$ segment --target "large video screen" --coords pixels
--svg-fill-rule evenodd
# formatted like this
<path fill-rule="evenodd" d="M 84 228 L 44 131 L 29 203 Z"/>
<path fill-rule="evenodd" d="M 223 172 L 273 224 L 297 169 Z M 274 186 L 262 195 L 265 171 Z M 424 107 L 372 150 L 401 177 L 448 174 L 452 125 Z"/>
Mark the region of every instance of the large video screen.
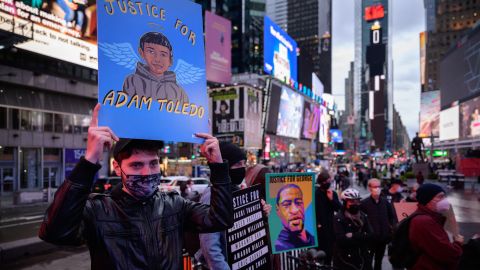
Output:
<path fill-rule="evenodd" d="M 421 93 L 420 118 L 420 128 L 419 137 L 429 137 L 432 133 L 436 138 L 439 134 L 439 125 L 440 103 L 440 91 L 430 91 Z"/>
<path fill-rule="evenodd" d="M 231 23 L 229 20 L 208 11 L 205 11 L 205 44 L 206 70 L 207 80 L 209 81 L 228 84 L 231 82 L 232 73 L 231 72 Z"/>
<path fill-rule="evenodd" d="M 440 112 L 440 124 L 439 137 L 440 141 L 459 139 L 459 106 L 454 106 L 454 107 L 444 110 Z"/>
<path fill-rule="evenodd" d="M 280 106 L 278 115 L 277 126 L 277 135 L 282 136 L 295 138 L 299 138 L 302 125 L 302 119 L 304 98 L 299 94 L 283 85 L 280 100 Z"/>
<path fill-rule="evenodd" d="M 319 136 L 319 142 L 322 143 L 328 143 L 329 141 L 330 120 L 330 116 L 328 113 L 328 109 L 322 105 L 320 107 L 321 115 L 320 119 Z"/>
<path fill-rule="evenodd" d="M 265 15 L 264 20 L 264 71 L 269 74 L 282 81 L 288 82 L 292 79 L 297 82 L 297 43 L 284 31 L 269 18 Z"/>
<path fill-rule="evenodd" d="M 96 1 L 92 0 L 44 0 L 30 1 L 2 0 L 0 12 L 0 30 L 14 33 L 21 36 L 27 37 L 29 41 L 15 45 L 16 47 L 65 61 L 95 69 L 98 68 L 97 35 Z"/>
<path fill-rule="evenodd" d="M 304 105 L 303 122 L 302 136 L 300 137 L 307 139 L 315 139 L 319 129 L 320 119 L 320 106 L 317 104 L 315 104 L 305 101 Z"/>
<path fill-rule="evenodd" d="M 461 117 L 460 130 L 460 139 L 469 139 L 474 138 L 480 136 L 480 96 L 475 98 L 474 98 L 465 102 L 460 105 L 460 113 Z"/>

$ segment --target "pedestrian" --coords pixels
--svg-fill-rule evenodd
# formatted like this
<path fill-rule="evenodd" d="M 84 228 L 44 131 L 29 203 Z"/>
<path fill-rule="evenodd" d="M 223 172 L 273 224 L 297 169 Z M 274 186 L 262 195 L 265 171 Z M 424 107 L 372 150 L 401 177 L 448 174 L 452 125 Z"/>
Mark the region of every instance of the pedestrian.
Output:
<path fill-rule="evenodd" d="M 59 245 L 80 245 L 86 242 L 90 252 L 92 269 L 180 269 L 182 264 L 182 233 L 184 229 L 203 231 L 221 231 L 233 225 L 233 210 L 228 171 L 228 164 L 223 162 L 217 138 L 203 133 L 195 135 L 205 139 L 201 153 L 207 159 L 212 175 L 212 201 L 210 206 L 183 199 L 177 192 L 164 193 L 159 191 L 160 174 L 159 149 L 163 146 L 156 141 L 129 139 L 120 139 L 106 126 L 98 126 L 99 103 L 94 109 L 88 133 L 86 154 L 80 160 L 72 172 L 58 189 L 53 202 L 47 210 L 39 231 L 39 237 L 48 242 Z M 101 166 L 99 162 L 103 154 L 104 148 L 112 146 L 116 140 L 113 150 L 113 166 L 115 173 L 122 178 L 122 185 L 117 185 L 111 194 L 90 194 L 94 178 Z"/>
<path fill-rule="evenodd" d="M 421 171 L 418 171 L 417 175 L 416 176 L 416 180 L 418 185 L 422 185 L 424 182 L 424 177 Z"/>
<path fill-rule="evenodd" d="M 382 196 L 386 196 L 385 197 L 390 204 L 391 202 L 391 204 L 400 202 L 404 200 L 402 193 L 403 191 L 403 182 L 399 179 L 395 179 L 390 181 L 390 187 L 383 190 L 382 192 Z"/>
<path fill-rule="evenodd" d="M 195 255 L 195 259 L 201 263 L 208 266 L 209 269 L 222 270 L 229 270 L 227 251 L 227 241 L 225 231 L 219 231 L 221 232 L 207 233 L 202 233 L 199 235 L 200 243 L 200 250 Z M 229 167 L 228 174 L 229 174 L 232 184 L 231 192 L 240 190 L 239 186 L 245 178 L 246 170 L 246 156 L 244 151 L 232 143 L 222 142 L 220 145 L 220 151 L 224 159 L 228 161 Z M 199 202 L 206 204 L 210 204 L 211 199 L 213 199 L 214 186 L 205 188 Z"/>
<path fill-rule="evenodd" d="M 364 170 L 363 168 L 359 168 L 358 173 L 358 180 L 359 184 L 363 184 L 364 180 L 364 174 L 363 170 Z"/>
<path fill-rule="evenodd" d="M 476 270 L 480 269 L 480 234 L 475 234 L 463 247 L 463 252 L 460 263 L 459 269 L 466 270 Z"/>
<path fill-rule="evenodd" d="M 334 214 L 340 210 L 342 205 L 341 204 L 337 194 L 331 187 L 332 178 L 326 169 L 322 169 L 316 180 L 317 184 L 315 190 L 315 202 L 317 229 L 318 249 L 324 251 L 326 255 L 324 262 L 325 265 L 331 265 L 333 252 L 333 248 L 335 240 L 335 236 L 333 226 Z"/>
<path fill-rule="evenodd" d="M 392 231 L 396 223 L 396 220 L 394 210 L 392 206 L 381 194 L 381 183 L 379 179 L 373 178 L 368 181 L 368 188 L 371 195 L 361 201 L 361 211 L 366 214 L 369 222 L 372 228 L 372 236 L 370 248 L 372 252 L 369 261 L 370 266 L 373 260 L 374 270 L 378 270 L 382 269 L 382 260 L 383 260 L 387 244 L 391 241 Z"/>
<path fill-rule="evenodd" d="M 459 235 L 453 236 L 453 243 L 451 243 L 444 227 L 446 220 L 445 216 L 450 208 L 450 204 L 443 189 L 437 185 L 428 183 L 419 187 L 417 191 L 418 208 L 414 214 L 415 215 L 410 222 L 409 233 L 409 239 L 412 248 L 418 256 L 414 265 L 410 270 L 443 270 L 458 269 L 458 267 L 462 253 L 462 247 L 464 240 L 463 236 Z"/>
<path fill-rule="evenodd" d="M 369 247 L 372 235 L 372 229 L 365 214 L 360 211 L 360 200 L 361 198 L 357 190 L 350 188 L 342 192 L 341 197 L 343 204 L 341 211 L 337 213 L 334 219 L 335 242 L 333 256 L 333 265 L 335 269 L 350 270 L 370 270 L 372 266 L 368 263 L 370 255 L 371 257 Z"/>

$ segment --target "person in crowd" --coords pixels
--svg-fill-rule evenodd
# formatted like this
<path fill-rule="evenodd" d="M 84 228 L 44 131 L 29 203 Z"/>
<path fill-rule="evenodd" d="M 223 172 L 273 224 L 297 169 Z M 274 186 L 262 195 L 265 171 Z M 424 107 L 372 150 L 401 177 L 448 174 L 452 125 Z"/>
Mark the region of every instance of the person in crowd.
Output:
<path fill-rule="evenodd" d="M 443 189 L 438 185 L 427 183 L 418 188 L 416 197 L 418 201 L 418 208 L 415 215 L 410 222 L 409 233 L 410 244 L 412 248 L 418 256 L 412 270 L 419 270 L 458 269 L 458 267 L 462 253 L 462 247 L 464 240 L 462 235 L 453 235 L 453 243 L 451 243 L 444 227 L 446 220 L 445 214 L 450 210 L 450 204 Z"/>
<path fill-rule="evenodd" d="M 163 145 L 157 141 L 129 139 L 119 139 L 108 126 L 98 126 L 98 114 L 101 104 L 97 104 L 93 111 L 92 119 L 88 131 L 86 155 L 80 159 L 75 168 L 56 192 L 54 200 L 47 210 L 39 231 L 39 237 L 45 241 L 59 245 L 80 245 L 86 242 L 91 254 L 91 269 L 149 269 L 153 268 L 164 269 L 180 269 L 182 264 L 182 229 L 209 232 L 225 230 L 233 225 L 233 205 L 230 190 L 231 186 L 228 171 L 228 164 L 223 162 L 218 141 L 215 137 L 203 133 L 195 135 L 206 140 L 200 153 L 208 160 L 212 176 L 212 200 L 210 206 L 183 199 L 177 192 L 164 193 L 159 191 L 160 173 L 159 150 Z M 113 167 L 116 174 L 122 178 L 122 185 L 117 185 L 111 194 L 90 194 L 95 175 L 101 167 L 100 163 L 105 147 L 111 147 L 114 143 L 113 154 Z"/>
<path fill-rule="evenodd" d="M 382 190 L 382 194 L 387 200 L 391 204 L 400 202 L 404 200 L 402 193 L 403 191 L 403 182 L 399 179 L 395 179 L 390 182 L 390 187 L 387 189 Z"/>
<path fill-rule="evenodd" d="M 209 269 L 227 270 L 231 269 L 228 263 L 227 250 L 227 241 L 225 231 L 209 233 L 202 233 L 199 235 L 200 243 L 200 250 L 195 255 L 195 259 L 201 263 L 208 266 Z M 246 170 L 246 156 L 244 151 L 232 143 L 223 142 L 219 145 L 221 156 L 229 163 L 229 168 L 228 173 L 230 177 L 232 184 L 231 192 L 240 190 L 239 186 L 245 178 Z M 207 187 L 201 196 L 200 203 L 209 204 L 214 197 L 212 191 L 211 187 Z"/>
<path fill-rule="evenodd" d="M 183 198 L 189 199 L 189 200 L 198 202 L 200 198 L 200 196 L 199 192 L 193 190 L 193 181 L 192 179 L 188 179 L 190 180 L 180 182 L 180 193 Z"/>
<path fill-rule="evenodd" d="M 476 233 L 463 247 L 463 252 L 460 263 L 459 269 L 464 270 L 476 270 L 480 269 L 480 234 Z"/>
<path fill-rule="evenodd" d="M 418 172 L 416 176 L 416 180 L 418 185 L 422 185 L 424 183 L 424 179 L 425 180 L 423 175 L 421 171 L 418 171 Z"/>
<path fill-rule="evenodd" d="M 331 265 L 333 252 L 333 247 L 335 240 L 335 236 L 333 226 L 334 214 L 340 210 L 342 206 L 340 202 L 337 194 L 331 187 L 332 178 L 331 177 L 327 170 L 323 169 L 317 177 L 316 181 L 317 183 L 315 190 L 315 205 L 316 213 L 318 248 L 319 249 L 325 252 L 326 256 L 324 260 L 325 265 Z"/>
<path fill-rule="evenodd" d="M 417 202 L 416 196 L 417 192 L 417 191 L 420 186 L 418 183 L 415 183 L 412 187 L 409 195 L 406 199 L 406 202 Z"/>
<path fill-rule="evenodd" d="M 372 229 L 365 214 L 360 211 L 360 202 L 361 198 L 359 193 L 356 189 L 349 188 L 342 192 L 341 197 L 343 204 L 342 210 L 335 215 L 334 222 L 335 242 L 333 256 L 333 268 L 345 270 L 368 270 L 372 268 L 369 263 L 370 252 L 369 248 L 372 235 Z"/>
<path fill-rule="evenodd" d="M 364 176 L 363 168 L 359 168 L 358 171 L 358 179 L 359 185 L 362 184 L 363 184 L 364 178 L 365 174 Z"/>
<path fill-rule="evenodd" d="M 396 220 L 394 210 L 392 206 L 385 198 L 381 196 L 381 183 L 379 179 L 373 178 L 368 181 L 368 188 L 371 195 L 361 201 L 361 211 L 366 214 L 369 222 L 372 228 L 372 239 L 370 247 L 372 252 L 368 262 L 371 266 L 373 260 L 374 270 L 378 270 L 382 269 L 382 263 L 387 245 L 391 240 L 392 231 L 396 223 Z"/>

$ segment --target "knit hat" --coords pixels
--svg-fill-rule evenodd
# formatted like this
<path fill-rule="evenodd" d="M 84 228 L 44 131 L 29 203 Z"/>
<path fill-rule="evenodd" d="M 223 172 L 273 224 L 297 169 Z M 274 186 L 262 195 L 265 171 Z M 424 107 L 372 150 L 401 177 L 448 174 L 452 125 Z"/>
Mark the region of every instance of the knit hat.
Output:
<path fill-rule="evenodd" d="M 246 156 L 244 151 L 237 146 L 231 143 L 227 142 L 221 142 L 219 146 L 220 146 L 220 151 L 223 159 L 227 160 L 229 165 L 230 166 L 231 166 L 238 162 L 242 160 L 246 160 Z"/>
<path fill-rule="evenodd" d="M 424 205 L 428 204 L 436 195 L 442 192 L 446 192 L 439 186 L 434 184 L 428 183 L 421 185 L 418 189 L 416 193 L 416 197 L 419 204 Z"/>

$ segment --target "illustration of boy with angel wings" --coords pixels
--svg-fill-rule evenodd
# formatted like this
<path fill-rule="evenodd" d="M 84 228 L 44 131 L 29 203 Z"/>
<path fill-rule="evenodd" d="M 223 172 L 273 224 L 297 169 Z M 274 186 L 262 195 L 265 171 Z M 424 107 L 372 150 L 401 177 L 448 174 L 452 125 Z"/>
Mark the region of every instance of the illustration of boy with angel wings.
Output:
<path fill-rule="evenodd" d="M 125 77 L 123 84 L 123 91 L 130 96 L 138 95 L 139 96 L 151 97 L 155 100 L 165 100 L 182 103 L 189 103 L 189 98 L 186 92 L 181 85 L 186 85 L 194 83 L 199 80 L 204 73 L 204 69 L 198 68 L 179 58 L 173 71 L 169 70 L 174 61 L 173 56 L 173 48 L 166 36 L 159 32 L 147 32 L 140 38 L 138 50 L 139 57 L 129 43 L 107 43 L 99 44 L 100 49 L 115 63 L 135 72 Z"/>

